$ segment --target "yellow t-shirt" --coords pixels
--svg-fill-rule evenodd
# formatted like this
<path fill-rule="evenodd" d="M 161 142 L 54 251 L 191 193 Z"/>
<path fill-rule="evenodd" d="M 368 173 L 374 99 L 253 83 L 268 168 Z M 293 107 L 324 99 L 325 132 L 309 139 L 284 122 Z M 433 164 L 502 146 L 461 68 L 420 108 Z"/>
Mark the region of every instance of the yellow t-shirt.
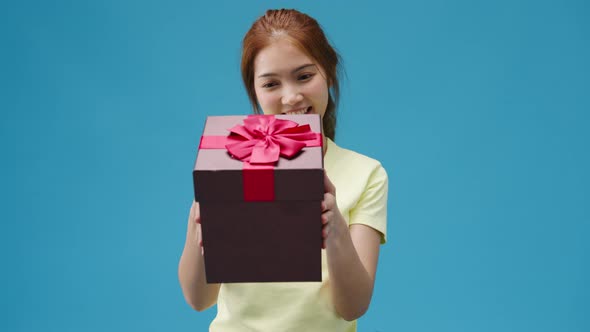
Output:
<path fill-rule="evenodd" d="M 356 332 L 356 321 L 348 322 L 337 315 L 331 298 L 326 253 L 322 250 L 322 282 L 247 283 L 238 283 L 222 284 L 218 295 L 217 306 L 218 313 L 210 326 L 210 332 L 248 332 L 253 331 L 292 332 Z M 382 234 L 382 243 L 386 242 L 386 218 L 388 179 L 385 170 L 378 161 L 346 149 L 341 148 L 328 138 L 324 166 L 328 176 L 336 188 L 336 196 L 338 208 L 349 224 L 362 224 L 370 226 Z"/>

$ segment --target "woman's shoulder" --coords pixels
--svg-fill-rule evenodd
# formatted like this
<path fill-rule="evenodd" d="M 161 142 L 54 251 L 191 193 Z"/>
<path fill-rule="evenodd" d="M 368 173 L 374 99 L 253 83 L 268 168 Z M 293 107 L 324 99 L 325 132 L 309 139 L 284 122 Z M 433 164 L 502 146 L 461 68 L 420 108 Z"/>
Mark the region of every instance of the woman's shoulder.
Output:
<path fill-rule="evenodd" d="M 377 169 L 382 169 L 385 171 L 380 161 L 376 159 L 363 154 L 338 145 L 332 140 L 328 139 L 327 145 L 326 160 L 325 158 L 326 167 L 331 166 L 354 168 L 358 168 L 359 171 L 368 170 L 373 171 Z"/>

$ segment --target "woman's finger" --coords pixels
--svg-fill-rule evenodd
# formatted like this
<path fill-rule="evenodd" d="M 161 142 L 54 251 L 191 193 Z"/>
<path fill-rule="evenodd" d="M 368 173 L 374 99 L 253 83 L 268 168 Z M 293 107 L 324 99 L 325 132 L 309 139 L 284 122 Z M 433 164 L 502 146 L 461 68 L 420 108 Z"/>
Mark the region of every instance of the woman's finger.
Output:
<path fill-rule="evenodd" d="M 329 225 L 325 225 L 323 228 L 322 233 L 323 238 L 326 239 L 328 237 L 330 230 L 330 229 Z"/>
<path fill-rule="evenodd" d="M 325 212 L 330 209 L 329 203 L 330 204 L 328 200 L 329 200 L 329 194 L 325 193 L 327 194 L 324 194 L 324 198 L 321 204 L 322 208 L 322 213 Z"/>
<path fill-rule="evenodd" d="M 322 212 L 328 211 L 333 209 L 336 201 L 334 196 L 333 195 L 329 193 L 325 193 L 324 196 L 324 198 L 322 202 Z"/>
<path fill-rule="evenodd" d="M 200 209 L 199 202 L 197 202 L 195 201 L 192 207 L 192 213 L 196 223 L 199 224 L 201 223 L 200 213 Z"/>
<path fill-rule="evenodd" d="M 324 224 L 328 224 L 330 220 L 331 220 L 333 216 L 333 212 L 329 210 L 322 214 L 322 223 Z"/>
<path fill-rule="evenodd" d="M 326 240 L 329 235 L 330 231 L 330 227 L 329 224 L 325 224 L 322 229 L 322 249 L 325 249 L 326 247 Z"/>

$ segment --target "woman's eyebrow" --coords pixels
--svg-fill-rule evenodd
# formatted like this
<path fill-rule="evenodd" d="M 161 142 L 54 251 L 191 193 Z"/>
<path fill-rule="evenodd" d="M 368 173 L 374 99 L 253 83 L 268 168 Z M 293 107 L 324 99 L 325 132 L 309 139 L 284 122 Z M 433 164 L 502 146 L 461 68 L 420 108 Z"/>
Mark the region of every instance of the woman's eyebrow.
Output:
<path fill-rule="evenodd" d="M 293 74 L 301 70 L 311 66 L 315 66 L 315 64 L 311 64 L 305 64 L 296 68 L 297 69 L 292 70 L 291 74 Z M 274 73 L 265 73 L 258 76 L 258 78 L 273 76 L 278 76 L 278 74 Z"/>

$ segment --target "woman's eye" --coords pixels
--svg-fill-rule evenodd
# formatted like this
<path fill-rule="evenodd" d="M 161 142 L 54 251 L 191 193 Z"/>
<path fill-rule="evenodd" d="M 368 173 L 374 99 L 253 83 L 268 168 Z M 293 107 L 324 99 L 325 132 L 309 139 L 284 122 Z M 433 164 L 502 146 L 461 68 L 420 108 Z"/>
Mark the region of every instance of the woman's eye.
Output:
<path fill-rule="evenodd" d="M 314 74 L 303 74 L 298 77 L 298 80 L 303 81 L 308 80 L 314 76 Z"/>
<path fill-rule="evenodd" d="M 271 88 L 279 84 L 275 82 L 269 82 L 262 85 L 263 88 Z"/>

